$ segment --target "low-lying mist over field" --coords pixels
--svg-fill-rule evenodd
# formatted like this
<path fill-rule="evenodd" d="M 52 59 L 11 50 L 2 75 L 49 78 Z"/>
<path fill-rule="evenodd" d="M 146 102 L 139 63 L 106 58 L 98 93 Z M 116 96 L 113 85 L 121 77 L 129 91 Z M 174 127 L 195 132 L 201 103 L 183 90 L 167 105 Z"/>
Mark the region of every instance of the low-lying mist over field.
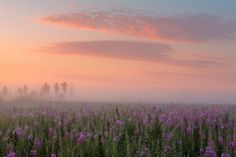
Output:
<path fill-rule="evenodd" d="M 0 84 L 0 101 L 5 101 L 28 102 L 43 102 L 41 101 L 52 102 L 58 101 L 67 102 L 103 102 L 110 103 L 108 102 L 126 103 L 130 102 L 139 103 L 149 103 L 168 104 L 172 103 L 179 104 L 235 104 L 236 96 L 231 96 L 232 92 L 225 92 L 213 91 L 215 92 L 201 91 L 178 90 L 174 89 L 172 90 L 168 90 L 162 89 L 162 92 L 156 90 L 148 89 L 142 90 L 137 88 L 135 92 L 133 89 L 108 89 L 110 90 L 99 88 L 88 88 L 80 87 L 79 85 L 64 81 L 61 82 L 44 83 L 37 85 L 19 85 L 9 86 Z"/>

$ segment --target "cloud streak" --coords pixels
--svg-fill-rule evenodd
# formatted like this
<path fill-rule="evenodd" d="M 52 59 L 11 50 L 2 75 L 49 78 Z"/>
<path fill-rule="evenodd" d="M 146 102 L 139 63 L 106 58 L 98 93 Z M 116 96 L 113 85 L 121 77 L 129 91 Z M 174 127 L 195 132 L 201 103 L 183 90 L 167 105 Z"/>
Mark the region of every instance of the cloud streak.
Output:
<path fill-rule="evenodd" d="M 236 27 L 235 25 L 225 21 L 224 19 L 217 16 L 202 14 L 195 15 L 175 16 L 152 16 L 139 14 L 129 13 L 116 13 L 101 11 L 95 11 L 91 12 L 87 11 L 80 11 L 82 12 L 69 13 L 54 15 L 49 16 L 41 18 L 40 21 L 47 24 L 52 24 L 72 28 L 82 29 L 86 29 L 104 32 L 113 33 L 157 40 L 181 42 L 204 42 L 210 40 L 217 40 L 228 39 L 232 38 L 236 31 Z"/>
<path fill-rule="evenodd" d="M 179 54 L 169 46 L 164 44 L 152 43 L 148 42 L 126 41 L 88 41 L 86 42 L 72 42 L 56 43 L 42 50 L 52 53 L 57 53 L 65 55 L 78 55 L 98 57 L 117 59 L 125 60 L 140 61 L 149 62 L 162 63 L 171 65 L 176 66 L 183 66 L 200 67 L 202 68 L 207 67 L 224 66 L 226 65 L 225 60 L 220 59 L 206 56 L 202 57 L 194 56 L 196 57 L 185 57 L 181 56 L 182 59 L 178 59 L 173 56 Z"/>
<path fill-rule="evenodd" d="M 130 60 L 152 61 L 155 62 L 155 61 L 159 61 L 161 59 L 169 58 L 169 57 L 174 51 L 171 47 L 167 46 L 168 45 L 147 42 L 127 41 L 88 41 L 86 42 L 71 42 L 57 43 L 51 46 L 48 50 L 51 52 L 65 54 L 72 54 L 90 56 L 102 57 L 111 58 Z"/>

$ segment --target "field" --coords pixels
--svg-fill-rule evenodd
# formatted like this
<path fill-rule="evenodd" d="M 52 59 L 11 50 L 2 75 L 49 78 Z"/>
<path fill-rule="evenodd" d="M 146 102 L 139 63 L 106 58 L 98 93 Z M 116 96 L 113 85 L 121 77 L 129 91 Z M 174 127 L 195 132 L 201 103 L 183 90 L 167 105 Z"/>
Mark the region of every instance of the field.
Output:
<path fill-rule="evenodd" d="M 236 106 L 231 105 L 182 105 L 178 104 L 174 105 L 128 104 L 99 104 L 53 103 L 20 104 L 8 103 L 1 103 L 0 110 L 0 157 L 87 157 L 188 157 L 236 157 Z"/>

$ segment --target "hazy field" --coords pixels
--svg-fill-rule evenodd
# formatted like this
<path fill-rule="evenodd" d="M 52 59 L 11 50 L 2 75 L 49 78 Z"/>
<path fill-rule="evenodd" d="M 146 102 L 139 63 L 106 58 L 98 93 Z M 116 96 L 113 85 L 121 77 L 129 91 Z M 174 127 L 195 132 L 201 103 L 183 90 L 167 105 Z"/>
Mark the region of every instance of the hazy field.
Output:
<path fill-rule="evenodd" d="M 184 156 L 195 157 L 199 156 L 206 157 L 232 157 L 236 156 L 236 106 L 214 105 L 166 105 L 114 104 L 97 104 L 57 103 L 1 103 L 0 110 L 0 157 L 16 157 L 78 157 L 97 157 L 101 156 L 114 157 L 163 157 Z"/>

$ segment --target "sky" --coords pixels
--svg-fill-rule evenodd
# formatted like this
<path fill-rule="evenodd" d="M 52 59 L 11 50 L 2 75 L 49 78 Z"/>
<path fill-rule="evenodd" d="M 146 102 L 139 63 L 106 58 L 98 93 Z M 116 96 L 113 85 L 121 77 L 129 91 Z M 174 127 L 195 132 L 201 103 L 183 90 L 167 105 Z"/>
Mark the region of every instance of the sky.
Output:
<path fill-rule="evenodd" d="M 34 89 L 38 89 L 42 83 L 47 82 L 51 84 L 55 82 L 67 81 L 74 86 L 76 93 L 75 100 L 96 101 L 128 101 L 151 102 L 174 102 L 197 103 L 236 103 L 236 15 L 236 0 L 188 0 L 109 0 L 54 0 L 20 0 L 16 1 L 0 0 L 0 7 L 0 77 L 0 88 L 6 85 L 13 89 L 25 83 Z"/>

